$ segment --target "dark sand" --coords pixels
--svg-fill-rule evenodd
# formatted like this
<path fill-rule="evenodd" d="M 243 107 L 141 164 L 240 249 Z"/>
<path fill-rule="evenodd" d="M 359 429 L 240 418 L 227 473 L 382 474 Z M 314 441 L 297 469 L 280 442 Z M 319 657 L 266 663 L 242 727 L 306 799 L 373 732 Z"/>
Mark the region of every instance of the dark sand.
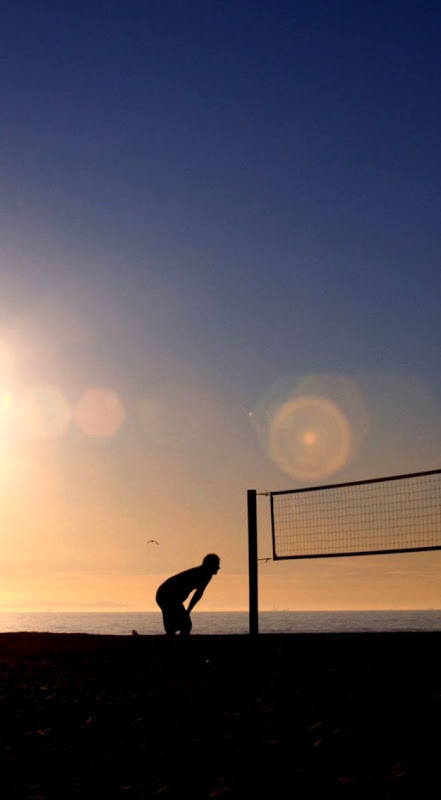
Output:
<path fill-rule="evenodd" d="M 432 798 L 440 794 L 441 728 L 441 673 L 439 668 L 441 633 L 387 634 L 261 635 L 254 640 L 247 636 L 192 636 L 184 648 L 180 640 L 171 646 L 164 637 L 25 633 L 0 635 L 0 721 L 1 797 L 5 800 L 47 798 L 51 800 L 78 798 L 189 798 L 284 798 Z"/>

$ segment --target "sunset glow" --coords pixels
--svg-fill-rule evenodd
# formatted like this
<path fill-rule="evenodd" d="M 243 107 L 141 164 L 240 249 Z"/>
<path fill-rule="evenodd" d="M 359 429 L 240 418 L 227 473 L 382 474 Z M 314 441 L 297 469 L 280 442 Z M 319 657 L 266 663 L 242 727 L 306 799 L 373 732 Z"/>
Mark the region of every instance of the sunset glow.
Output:
<path fill-rule="evenodd" d="M 441 445 L 439 151 L 441 116 L 438 99 L 440 10 L 431 5 L 423 14 L 413 3 L 337 8 L 333 4 L 165 3 L 88 3 L 6 3 L 0 34 L 2 58 L 2 212 L 0 216 L 0 610 L 155 610 L 155 589 L 166 576 L 198 564 L 207 552 L 219 553 L 222 567 L 199 610 L 248 608 L 247 490 L 258 491 L 259 604 L 262 609 L 441 608 L 438 552 L 397 556 L 273 563 L 268 492 L 440 468 Z"/>

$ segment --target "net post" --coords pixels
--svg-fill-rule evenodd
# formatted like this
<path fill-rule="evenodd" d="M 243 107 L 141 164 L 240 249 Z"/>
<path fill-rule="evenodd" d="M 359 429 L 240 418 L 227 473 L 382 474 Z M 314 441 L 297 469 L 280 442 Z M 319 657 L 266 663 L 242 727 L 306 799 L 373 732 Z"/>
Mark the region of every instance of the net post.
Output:
<path fill-rule="evenodd" d="M 248 550 L 249 572 L 249 635 L 258 635 L 258 562 L 257 539 L 257 513 L 256 490 L 248 490 L 247 495 L 248 519 Z"/>

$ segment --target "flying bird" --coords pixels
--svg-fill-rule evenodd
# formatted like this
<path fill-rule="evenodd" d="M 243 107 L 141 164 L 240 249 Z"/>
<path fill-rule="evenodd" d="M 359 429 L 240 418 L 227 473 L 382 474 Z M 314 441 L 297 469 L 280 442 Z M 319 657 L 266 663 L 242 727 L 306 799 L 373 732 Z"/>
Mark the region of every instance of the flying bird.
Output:
<path fill-rule="evenodd" d="M 158 545 L 160 543 L 156 540 L 152 539 L 150 540 L 148 540 L 147 543 L 154 543 Z"/>

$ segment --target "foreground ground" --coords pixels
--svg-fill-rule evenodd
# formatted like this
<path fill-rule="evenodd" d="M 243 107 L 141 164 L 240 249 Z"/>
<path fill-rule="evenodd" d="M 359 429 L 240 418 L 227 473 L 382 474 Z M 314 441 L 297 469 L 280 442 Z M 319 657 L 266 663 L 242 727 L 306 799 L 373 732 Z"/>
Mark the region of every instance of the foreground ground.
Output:
<path fill-rule="evenodd" d="M 439 771 L 441 735 L 441 685 L 440 656 L 441 634 L 398 634 L 261 635 L 255 640 L 247 636 L 192 636 L 184 648 L 178 639 L 173 647 L 161 636 L 107 636 L 25 633 L 0 635 L 0 757 L 2 797 L 6 800 L 67 800 L 91 798 L 157 798 L 161 800 L 264 797 L 272 798 L 371 798 L 438 797 L 441 786 Z"/>

